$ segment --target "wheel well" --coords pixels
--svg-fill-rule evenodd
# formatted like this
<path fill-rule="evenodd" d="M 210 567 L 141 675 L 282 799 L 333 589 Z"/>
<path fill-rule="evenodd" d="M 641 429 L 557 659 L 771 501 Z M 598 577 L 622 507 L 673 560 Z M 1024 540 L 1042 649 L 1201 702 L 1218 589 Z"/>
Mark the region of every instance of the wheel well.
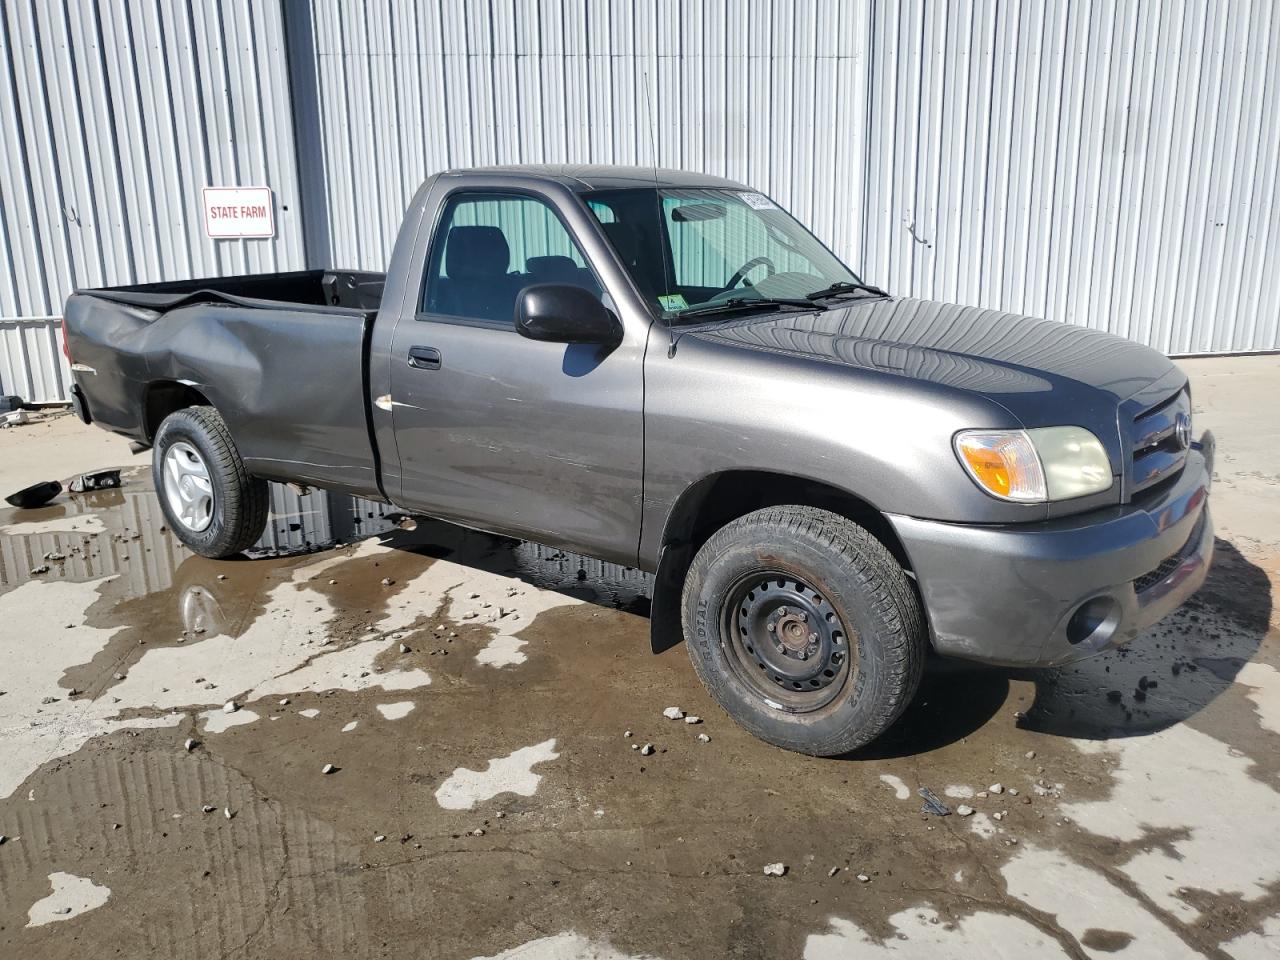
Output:
<path fill-rule="evenodd" d="M 786 475 L 755 471 L 730 471 L 709 477 L 695 484 L 682 495 L 668 520 L 664 535 L 664 546 L 680 545 L 688 548 L 690 556 L 717 530 L 734 519 L 764 507 L 791 504 L 822 508 L 845 517 L 865 528 L 885 546 L 905 570 L 910 570 L 909 560 L 901 542 L 886 517 L 870 503 L 848 492 L 821 482 Z"/>
<path fill-rule="evenodd" d="M 194 406 L 209 405 L 208 399 L 199 391 L 189 385 L 173 381 L 160 381 L 149 384 L 144 399 L 144 428 L 147 441 L 152 441 L 160 425 L 166 417 L 179 410 Z"/>

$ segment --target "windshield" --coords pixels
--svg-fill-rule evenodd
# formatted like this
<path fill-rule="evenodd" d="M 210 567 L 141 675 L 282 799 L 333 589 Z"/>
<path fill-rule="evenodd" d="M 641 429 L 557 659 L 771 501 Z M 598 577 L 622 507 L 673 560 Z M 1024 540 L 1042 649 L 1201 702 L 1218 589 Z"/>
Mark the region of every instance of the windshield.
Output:
<path fill-rule="evenodd" d="M 731 301 L 736 305 L 752 301 L 803 300 L 839 284 L 856 284 L 861 281 L 806 229 L 764 195 L 750 191 L 718 188 L 646 188 L 593 192 L 584 198 L 639 288 L 667 319 L 689 311 Z"/>

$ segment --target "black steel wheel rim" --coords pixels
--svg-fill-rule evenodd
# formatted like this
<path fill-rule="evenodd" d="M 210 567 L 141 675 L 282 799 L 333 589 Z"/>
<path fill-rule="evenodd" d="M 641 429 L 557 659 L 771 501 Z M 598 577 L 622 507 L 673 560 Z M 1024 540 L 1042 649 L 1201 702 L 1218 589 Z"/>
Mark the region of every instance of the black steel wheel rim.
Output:
<path fill-rule="evenodd" d="M 856 663 L 856 643 L 827 596 L 801 577 L 780 571 L 755 572 L 739 580 L 726 595 L 722 625 L 726 654 L 735 673 L 755 693 L 772 706 L 796 713 L 810 712 L 827 706 L 843 687 Z"/>

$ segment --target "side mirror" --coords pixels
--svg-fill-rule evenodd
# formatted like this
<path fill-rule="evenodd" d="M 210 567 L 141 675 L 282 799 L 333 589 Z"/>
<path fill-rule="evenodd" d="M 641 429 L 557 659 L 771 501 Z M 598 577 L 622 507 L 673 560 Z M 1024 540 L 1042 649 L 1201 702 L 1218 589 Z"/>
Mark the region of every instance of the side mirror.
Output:
<path fill-rule="evenodd" d="M 564 343 L 580 343 L 616 346 L 621 342 L 623 331 L 620 323 L 595 294 L 585 288 L 574 285 L 550 283 L 527 286 L 518 295 L 515 312 L 515 325 L 521 335 L 534 340 Z"/>

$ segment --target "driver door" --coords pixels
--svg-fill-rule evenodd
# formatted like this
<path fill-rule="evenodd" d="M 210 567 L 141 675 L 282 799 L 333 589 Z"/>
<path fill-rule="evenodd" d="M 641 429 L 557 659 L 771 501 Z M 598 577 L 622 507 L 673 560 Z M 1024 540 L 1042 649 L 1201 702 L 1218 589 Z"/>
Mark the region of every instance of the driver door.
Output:
<path fill-rule="evenodd" d="M 533 283 L 573 283 L 594 291 L 611 307 L 614 301 L 555 199 L 529 190 L 460 189 L 441 198 L 442 211 L 427 256 L 421 296 L 413 315 L 402 315 L 393 333 L 391 385 L 395 403 L 392 414 L 400 467 L 400 503 L 406 508 L 493 532 L 529 539 L 625 563 L 635 563 L 641 514 L 643 354 L 648 329 L 629 324 L 622 344 L 614 348 L 535 341 L 519 335 L 512 320 L 519 291 Z"/>

